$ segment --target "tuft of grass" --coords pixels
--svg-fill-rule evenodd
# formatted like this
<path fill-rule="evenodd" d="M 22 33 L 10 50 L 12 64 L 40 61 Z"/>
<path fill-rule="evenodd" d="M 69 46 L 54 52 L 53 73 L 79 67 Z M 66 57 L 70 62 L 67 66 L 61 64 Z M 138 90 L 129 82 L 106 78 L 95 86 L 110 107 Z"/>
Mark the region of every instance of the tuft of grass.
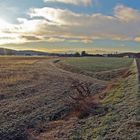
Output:
<path fill-rule="evenodd" d="M 71 92 L 67 95 L 69 95 L 68 102 L 69 102 L 68 105 L 70 107 L 71 111 L 72 114 L 80 119 L 86 118 L 87 117 L 91 114 L 98 113 L 94 111 L 98 108 L 99 104 L 99 102 L 96 98 L 96 93 L 93 93 L 91 89 L 92 83 L 85 83 L 78 81 L 74 81 L 69 91 Z"/>

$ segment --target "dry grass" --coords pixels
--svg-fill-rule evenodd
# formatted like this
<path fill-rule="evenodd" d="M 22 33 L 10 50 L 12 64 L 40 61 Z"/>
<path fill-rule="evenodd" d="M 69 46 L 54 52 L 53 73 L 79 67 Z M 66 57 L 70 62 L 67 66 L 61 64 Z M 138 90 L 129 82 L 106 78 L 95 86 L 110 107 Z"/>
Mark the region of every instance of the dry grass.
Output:
<path fill-rule="evenodd" d="M 35 128 L 28 132 L 27 134 L 29 137 L 30 138 L 28 139 L 33 138 L 36 140 L 57 140 L 66 139 L 69 137 L 71 137 L 73 132 L 72 132 L 77 126 L 78 121 L 82 119 L 85 119 L 90 116 L 98 115 L 102 115 L 107 112 L 106 108 L 105 108 L 101 105 L 99 95 L 92 91 L 92 84 L 94 83 L 87 83 L 76 80 L 76 81 L 73 82 L 72 85 L 69 89 L 68 97 L 66 101 L 66 106 L 68 106 L 69 110 L 70 111 L 65 113 L 67 113 L 63 118 L 60 116 L 58 117 L 61 117 L 56 119 L 58 120 L 51 120 L 48 124 L 44 126 L 44 125 L 39 126 L 38 129 Z M 111 90 L 113 86 L 108 86 L 107 87 L 105 91 L 109 91 L 109 87 L 110 87 L 110 91 Z M 37 129 L 41 130 L 40 134 L 38 133 Z"/>
<path fill-rule="evenodd" d="M 33 138 L 36 140 L 59 140 L 67 138 L 70 135 L 72 135 L 72 132 L 71 132 L 76 126 L 79 119 L 84 119 L 90 116 L 91 115 L 98 115 L 104 113 L 103 108 L 100 103 L 99 98 L 97 98 L 98 93 L 97 95 L 95 92 L 94 93 L 92 87 L 93 83 L 87 83 L 76 80 L 77 81 L 72 82 L 72 86 L 69 89 L 67 94 L 68 96 L 66 101 L 66 105 L 69 109 L 69 112 L 63 112 L 67 114 L 63 116 L 63 118 L 59 112 L 54 115 L 53 114 L 53 119 L 46 125 L 42 125 L 32 129 L 29 129 L 27 135 L 29 138 L 29 139 Z M 98 111 L 99 108 L 102 109 L 101 111 Z M 62 110 L 59 111 L 62 112 Z M 39 133 L 38 131 L 39 129 Z"/>
<path fill-rule="evenodd" d="M 54 128 L 49 131 L 50 130 L 45 130 L 47 131 L 42 133 L 37 137 L 41 140 L 49 139 L 56 140 L 60 140 L 69 138 L 70 139 L 78 139 L 85 140 L 90 139 L 88 140 L 95 139 L 119 139 L 123 138 L 124 139 L 129 137 L 130 138 L 138 138 L 137 131 L 136 127 L 139 127 L 139 122 L 138 122 L 134 120 L 133 121 L 135 113 L 136 106 L 131 103 L 136 100 L 136 79 L 135 75 L 136 73 L 132 70 L 129 71 L 124 71 L 124 73 L 120 75 L 120 78 L 113 80 L 100 94 L 96 94 L 91 92 L 86 92 L 89 91 L 84 89 L 90 89 L 88 88 L 92 85 L 88 84 L 86 88 L 86 84 L 82 82 L 82 83 L 78 81 L 74 82 L 74 85 L 70 88 L 71 94 L 67 94 L 69 95 L 68 105 L 69 103 L 72 110 L 72 111 L 65 119 L 51 122 L 53 123 L 52 128 Z M 88 111 L 92 109 L 96 110 L 95 106 L 98 106 L 99 104 L 100 106 L 97 110 L 97 114 L 95 115 Z M 69 124 L 70 120 L 76 117 L 76 118 L 74 122 Z M 67 128 L 72 130 L 75 131 L 71 133 L 71 130 L 67 131 Z M 70 135 L 67 137 L 65 137 L 67 132 Z M 129 108 L 126 107 L 130 104 Z M 72 128 L 69 126 L 73 125 L 73 127 Z M 106 112 L 104 114 L 103 111 L 104 111 Z M 101 102 L 100 104 L 100 100 L 102 100 Z M 101 111 L 102 113 L 100 114 Z"/>
<path fill-rule="evenodd" d="M 30 74 L 26 73 L 27 74 L 22 73 L 22 72 L 27 70 L 30 64 L 31 65 L 38 61 L 37 60 L 36 58 L 32 59 L 25 60 L 22 58 L 23 59 L 16 57 L 18 58 L 12 57 L 0 57 L 0 84 L 2 86 L 7 86 L 12 84 L 16 84 L 21 81 L 29 80 L 31 78 Z"/>
<path fill-rule="evenodd" d="M 116 98 L 108 94 L 111 90 L 118 87 L 117 82 L 118 81 L 114 81 L 113 84 L 109 84 L 109 82 L 98 80 L 89 76 L 64 70 L 61 69 L 52 64 L 52 58 L 35 57 L 1 57 L 0 60 L 0 117 L 0 139 L 9 140 L 9 139 L 14 140 L 16 139 L 23 140 L 27 139 L 32 140 L 55 140 L 78 139 L 82 139 L 81 137 L 83 132 L 76 132 L 81 130 L 87 121 L 93 118 L 89 125 L 94 124 L 100 125 L 96 122 L 100 121 L 100 124 L 108 111 L 106 104 L 112 101 L 116 103 Z M 107 96 L 110 96 L 106 100 L 105 106 L 99 101 Z M 71 86 L 71 82 L 76 81 L 72 87 Z M 101 120 L 97 120 L 98 116 L 102 118 Z M 126 72 L 125 77 L 130 76 Z M 63 91 L 70 91 L 71 92 L 65 92 Z M 93 126 L 89 127 L 93 129 Z M 94 120 L 96 117 L 96 121 Z M 101 129 L 95 130 L 97 131 Z M 87 135 L 90 133 L 86 133 Z"/>
<path fill-rule="evenodd" d="M 78 117 L 80 119 L 87 117 L 92 113 L 95 111 L 93 110 L 99 106 L 99 99 L 98 101 L 95 95 L 98 93 L 93 93 L 92 90 L 92 83 L 85 83 L 78 81 L 74 81 L 72 84 L 72 85 L 69 91 L 71 92 L 68 95 L 69 97 L 67 101 L 69 108 L 70 106 L 71 111 L 72 112 L 70 112 L 72 116 Z"/>
<path fill-rule="evenodd" d="M 115 69 L 104 71 L 99 72 L 89 71 L 85 69 L 80 69 L 79 67 L 68 65 L 70 64 L 65 63 L 62 61 L 58 61 L 55 65 L 58 67 L 67 71 L 70 71 L 74 73 L 81 74 L 92 77 L 97 79 L 106 81 L 110 81 L 114 79 L 120 78 L 120 76 L 124 75 L 124 73 L 128 72 L 129 68 L 130 67 L 124 68 Z M 108 63 L 107 61 L 106 63 Z"/>
<path fill-rule="evenodd" d="M 89 82 L 94 83 L 95 88 L 95 92 L 105 87 L 106 83 L 87 76 L 72 73 L 59 69 L 52 64 L 52 58 L 32 57 L 0 57 L 0 104 L 0 139 L 7 139 L 5 140 L 13 139 L 11 140 L 20 139 L 26 139 L 26 129 L 31 128 L 38 129 L 41 124 L 47 125 L 49 123 L 50 115 L 52 115 L 59 111 L 64 109 L 66 105 L 66 99 L 67 95 L 63 92 L 70 88 L 72 81 L 77 80 L 85 82 Z M 64 121 L 63 129 L 64 128 L 66 123 L 67 125 L 67 121 Z M 69 131 L 67 127 L 67 132 Z M 67 136 L 68 138 L 69 132 Z"/>

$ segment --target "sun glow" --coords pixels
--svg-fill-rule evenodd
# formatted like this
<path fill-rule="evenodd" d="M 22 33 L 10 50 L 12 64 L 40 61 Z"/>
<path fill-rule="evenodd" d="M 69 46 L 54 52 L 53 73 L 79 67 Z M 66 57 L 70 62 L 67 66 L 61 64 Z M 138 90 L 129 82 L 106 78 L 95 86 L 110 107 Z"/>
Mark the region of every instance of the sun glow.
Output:
<path fill-rule="evenodd" d="M 7 28 L 11 25 L 3 19 L 0 18 L 0 31 L 2 31 L 2 29 Z"/>
<path fill-rule="evenodd" d="M 85 49 L 89 47 L 89 48 L 93 48 L 97 47 L 106 49 L 107 48 L 112 48 L 114 51 L 116 46 L 123 48 L 123 50 L 129 50 L 133 49 L 132 45 L 139 50 L 140 36 L 140 9 L 135 9 L 134 7 L 128 6 L 122 3 L 119 4 L 117 3 L 113 5 L 111 13 L 106 12 L 92 11 L 91 8 L 97 6 L 95 1 L 91 0 L 41 0 L 44 1 L 44 5 L 41 6 L 35 5 L 39 3 L 35 3 L 29 2 L 31 5 L 36 4 L 32 6 L 27 6 L 26 9 L 22 9 L 23 7 L 19 5 L 15 7 L 12 3 L 10 8 L 8 3 L 3 6 L 0 3 L 0 45 L 8 47 L 9 46 L 28 46 L 28 48 L 33 48 L 40 47 L 40 43 L 44 47 L 48 47 L 53 48 L 57 47 L 62 49 L 62 46 L 73 48 L 73 46 L 77 47 L 81 46 Z M 89 7 L 89 13 L 86 9 L 84 12 L 85 6 Z M 58 3 L 62 6 L 54 6 Z M 121 44 L 125 44 L 125 47 L 120 45 Z M 69 4 L 73 5 L 72 8 Z M 76 8 L 76 10 L 73 9 Z"/>

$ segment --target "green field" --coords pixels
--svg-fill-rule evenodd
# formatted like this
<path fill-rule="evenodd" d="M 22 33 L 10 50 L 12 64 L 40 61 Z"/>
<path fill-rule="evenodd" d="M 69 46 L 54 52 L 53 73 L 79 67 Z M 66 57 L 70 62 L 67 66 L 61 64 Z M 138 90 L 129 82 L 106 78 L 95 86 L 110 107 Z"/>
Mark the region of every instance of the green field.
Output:
<path fill-rule="evenodd" d="M 69 58 L 64 60 L 64 63 L 66 63 L 70 65 L 78 68 L 84 70 L 95 72 L 106 71 L 116 69 L 124 68 L 128 67 L 132 64 L 133 60 L 134 59 L 124 58 L 98 58 L 100 57 L 93 58 L 89 57 L 85 57 L 83 58 Z"/>

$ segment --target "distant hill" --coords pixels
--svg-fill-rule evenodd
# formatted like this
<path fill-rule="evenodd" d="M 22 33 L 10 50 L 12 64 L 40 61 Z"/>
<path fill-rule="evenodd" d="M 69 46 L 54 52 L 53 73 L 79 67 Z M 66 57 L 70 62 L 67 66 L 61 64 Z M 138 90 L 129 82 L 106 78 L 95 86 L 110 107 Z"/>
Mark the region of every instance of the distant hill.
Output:
<path fill-rule="evenodd" d="M 36 51 L 28 50 L 24 50 L 22 51 L 17 51 L 17 53 L 15 54 L 20 55 L 29 55 L 27 56 L 32 55 L 30 56 L 35 55 L 49 55 L 49 53 L 45 52 Z"/>
<path fill-rule="evenodd" d="M 0 48 L 0 55 L 16 55 L 17 51 L 15 50 L 3 48 Z"/>
<path fill-rule="evenodd" d="M 28 50 L 24 50 L 20 51 L 4 48 L 0 48 L 0 55 L 14 55 L 21 56 L 19 55 L 24 56 L 55 56 L 66 57 L 81 57 L 79 56 L 84 57 L 84 56 L 87 57 L 85 56 L 90 57 L 123 57 L 136 58 L 140 58 L 140 53 L 127 52 L 123 53 L 113 54 L 87 54 L 83 56 L 79 54 L 78 56 L 75 54 L 77 53 L 73 54 L 57 53 L 51 53 L 38 51 Z"/>
<path fill-rule="evenodd" d="M 40 55 L 49 55 L 49 53 L 45 52 L 35 51 L 31 50 L 27 50 L 19 51 L 5 48 L 0 48 L 0 55 L 26 55 L 24 56 L 28 55 L 26 56 Z"/>

